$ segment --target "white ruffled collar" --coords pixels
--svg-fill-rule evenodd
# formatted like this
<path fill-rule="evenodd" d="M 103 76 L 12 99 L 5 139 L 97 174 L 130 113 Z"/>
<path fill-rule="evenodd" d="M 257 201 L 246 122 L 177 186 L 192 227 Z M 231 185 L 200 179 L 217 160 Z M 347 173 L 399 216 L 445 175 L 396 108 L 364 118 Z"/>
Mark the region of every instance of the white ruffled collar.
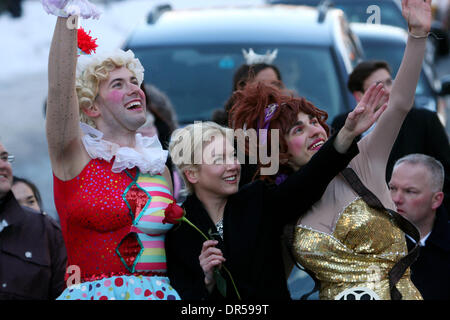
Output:
<path fill-rule="evenodd" d="M 102 159 L 110 162 L 113 157 L 115 157 L 112 169 L 113 173 L 119 173 L 126 169 L 130 169 L 137 166 L 141 172 L 153 175 L 164 172 L 166 162 L 168 154 L 168 150 L 163 150 L 160 142 L 157 136 L 149 137 L 145 137 L 138 133 L 135 135 L 136 139 L 135 148 L 121 147 L 117 144 L 102 139 L 104 133 L 84 123 L 80 122 L 80 126 L 84 134 L 82 140 L 84 146 L 89 155 L 93 159 Z"/>

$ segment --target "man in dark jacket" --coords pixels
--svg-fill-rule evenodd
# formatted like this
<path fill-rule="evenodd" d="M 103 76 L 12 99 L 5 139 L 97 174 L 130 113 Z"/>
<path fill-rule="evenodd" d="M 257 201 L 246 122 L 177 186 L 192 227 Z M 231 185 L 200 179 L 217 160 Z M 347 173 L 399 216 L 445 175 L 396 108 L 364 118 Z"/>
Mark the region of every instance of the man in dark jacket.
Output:
<path fill-rule="evenodd" d="M 424 109 L 413 108 L 408 114 L 404 121 L 389 157 L 386 169 L 386 182 L 389 182 L 395 161 L 406 155 L 414 153 L 422 153 L 433 157 L 441 162 L 445 170 L 445 178 L 443 191 L 445 195 L 444 200 L 444 205 L 447 211 L 450 212 L 450 147 L 448 138 L 445 129 L 437 116 L 435 112 Z M 389 93 L 392 87 L 393 81 L 391 77 L 391 71 L 389 65 L 384 61 L 370 60 L 359 63 L 350 75 L 347 86 L 354 96 L 358 103 L 362 96 L 369 86 L 374 83 L 383 83 L 385 90 Z M 331 125 L 333 130 L 337 131 L 344 125 L 348 112 L 335 117 Z M 369 132 L 372 128 L 364 132 L 363 136 Z"/>
<path fill-rule="evenodd" d="M 64 280 L 67 258 L 66 252 L 60 228 L 54 220 L 46 215 L 32 209 L 20 206 L 16 200 L 11 190 L 12 180 L 12 171 L 11 162 L 15 159 L 6 150 L 0 141 L 0 300 L 24 299 L 29 300 L 56 299 L 65 288 Z"/>
<path fill-rule="evenodd" d="M 411 154 L 396 161 L 389 185 L 392 198 L 399 213 L 409 220 L 418 228 L 420 235 L 420 253 L 418 259 L 411 265 L 411 279 L 422 295 L 425 300 L 435 299 L 444 300 L 450 300 L 450 226 L 448 214 L 441 204 L 444 196 L 442 189 L 444 177 L 444 170 L 442 165 L 433 158 L 422 154 Z M 407 237 L 407 242 L 409 249 L 415 244 L 413 240 Z"/>

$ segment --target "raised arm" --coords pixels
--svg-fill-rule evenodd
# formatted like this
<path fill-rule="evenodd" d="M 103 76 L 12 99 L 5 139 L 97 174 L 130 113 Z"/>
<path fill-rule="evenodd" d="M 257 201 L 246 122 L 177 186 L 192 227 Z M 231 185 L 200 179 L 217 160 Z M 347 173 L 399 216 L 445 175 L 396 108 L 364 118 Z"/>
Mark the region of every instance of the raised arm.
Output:
<path fill-rule="evenodd" d="M 75 88 L 75 80 L 77 57 L 77 29 L 68 27 L 68 18 L 58 17 L 56 24 L 50 49 L 48 71 L 48 91 L 46 129 L 50 159 L 54 173 L 61 179 L 65 179 L 69 178 L 71 171 L 68 167 L 73 167 L 72 163 L 77 161 L 77 154 L 80 154 L 82 149 L 81 138 L 79 126 L 79 112 L 78 101 Z"/>
<path fill-rule="evenodd" d="M 86 18 L 98 18 L 100 12 L 88 0 L 41 0 L 44 10 L 48 13 L 58 16 L 50 48 L 48 70 L 48 91 L 46 121 L 46 133 L 52 170 L 57 177 L 63 180 L 71 179 L 79 173 L 89 160 L 89 156 L 82 146 L 81 137 L 81 131 L 79 127 L 79 109 L 75 86 L 77 58 L 77 15 Z"/>
<path fill-rule="evenodd" d="M 409 29 L 409 34 L 402 62 L 398 72 L 391 91 L 387 109 L 380 118 L 375 128 L 361 143 L 367 144 L 367 149 L 370 154 L 370 158 L 380 171 L 384 173 L 388 158 L 404 119 L 412 107 L 416 88 L 420 74 L 423 59 L 425 51 L 426 41 L 427 36 L 430 29 L 431 19 L 431 0 L 402 0 L 402 12 L 404 17 L 408 23 Z"/>

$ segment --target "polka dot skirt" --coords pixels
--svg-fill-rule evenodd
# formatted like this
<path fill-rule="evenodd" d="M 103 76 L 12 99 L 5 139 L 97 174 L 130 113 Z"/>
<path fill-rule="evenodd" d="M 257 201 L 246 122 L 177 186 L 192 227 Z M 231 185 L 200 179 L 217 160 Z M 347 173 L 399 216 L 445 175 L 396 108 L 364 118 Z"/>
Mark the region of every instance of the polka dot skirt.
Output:
<path fill-rule="evenodd" d="M 170 286 L 168 277 L 148 276 L 116 276 L 90 282 L 86 282 L 68 287 L 56 300 L 180 300 L 180 295 Z"/>

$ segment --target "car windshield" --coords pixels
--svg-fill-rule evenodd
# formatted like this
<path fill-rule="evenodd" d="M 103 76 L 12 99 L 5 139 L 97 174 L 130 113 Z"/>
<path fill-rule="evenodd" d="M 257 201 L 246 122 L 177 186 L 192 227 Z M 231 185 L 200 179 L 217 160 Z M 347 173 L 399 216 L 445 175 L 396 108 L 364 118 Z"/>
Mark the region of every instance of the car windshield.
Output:
<path fill-rule="evenodd" d="M 157 87 L 168 95 L 175 108 L 180 123 L 184 124 L 199 120 L 210 120 L 214 109 L 223 109 L 225 102 L 231 96 L 233 74 L 244 62 L 241 45 L 200 46 L 192 46 L 188 47 L 158 47 L 134 48 L 133 51 L 140 60 L 146 71 L 145 82 Z M 343 90 L 339 81 L 337 67 L 330 48 L 322 47 L 311 47 L 277 46 L 278 54 L 274 63 L 280 70 L 284 84 L 290 89 L 305 97 L 318 107 L 327 111 L 331 120 L 337 114 L 346 110 L 341 92 Z M 274 51 L 274 47 L 252 45 L 253 50 L 261 55 L 268 50 Z"/>
<path fill-rule="evenodd" d="M 405 45 L 400 43 L 397 44 L 393 43 L 382 42 L 372 41 L 365 41 L 361 38 L 362 45 L 364 49 L 365 57 L 368 59 L 384 60 L 388 62 L 392 70 L 392 75 L 394 79 L 400 66 L 405 48 Z M 433 94 L 430 85 L 422 70 L 418 84 L 416 88 L 416 95 L 421 95 L 432 96 Z"/>

